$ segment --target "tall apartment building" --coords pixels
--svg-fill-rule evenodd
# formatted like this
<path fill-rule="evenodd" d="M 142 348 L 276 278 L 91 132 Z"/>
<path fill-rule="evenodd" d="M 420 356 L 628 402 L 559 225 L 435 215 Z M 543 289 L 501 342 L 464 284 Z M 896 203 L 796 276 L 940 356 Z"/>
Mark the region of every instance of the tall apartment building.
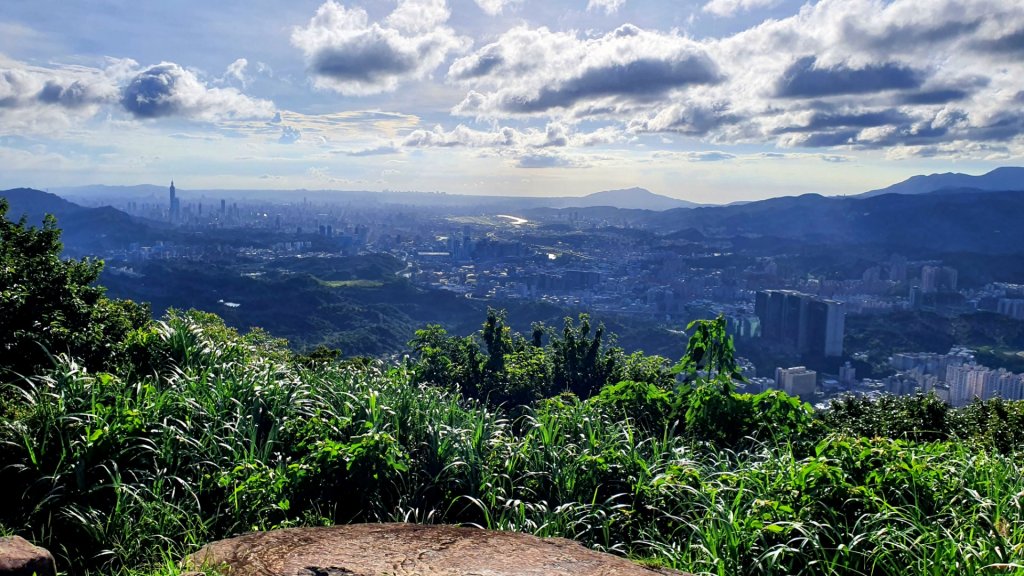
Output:
<path fill-rule="evenodd" d="M 968 404 L 976 398 L 983 400 L 988 400 L 997 396 L 1009 400 L 1018 400 L 1024 398 L 1024 376 L 1010 372 L 1002 368 L 997 370 L 974 364 L 957 366 L 949 366 L 946 375 L 946 382 L 949 388 L 949 403 L 954 406 L 963 406 Z"/>
<path fill-rule="evenodd" d="M 798 396 L 805 399 L 815 394 L 817 386 L 817 371 L 810 370 L 803 366 L 787 368 L 776 368 L 776 387 L 793 396 Z"/>
<path fill-rule="evenodd" d="M 829 356 L 842 356 L 845 320 L 845 309 L 843 303 L 789 290 L 766 290 L 756 293 L 755 312 L 760 320 L 762 338 L 772 339 L 790 346 L 801 353 Z"/>

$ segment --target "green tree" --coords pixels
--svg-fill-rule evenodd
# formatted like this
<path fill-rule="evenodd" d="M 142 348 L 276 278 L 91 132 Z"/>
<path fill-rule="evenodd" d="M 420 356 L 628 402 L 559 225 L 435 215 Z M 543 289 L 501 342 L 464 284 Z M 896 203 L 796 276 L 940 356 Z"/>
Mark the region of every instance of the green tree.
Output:
<path fill-rule="evenodd" d="M 50 364 L 50 354 L 66 353 L 94 369 L 109 368 L 123 356 L 126 335 L 150 321 L 149 308 L 126 300 L 112 300 L 105 297 L 103 288 L 95 284 L 103 266 L 103 261 L 86 258 L 79 260 L 61 258 L 62 246 L 56 219 L 48 214 L 40 228 L 28 226 L 24 217 L 17 221 L 7 220 L 8 202 L 0 197 L 0 330 L 0 381 L 31 373 Z"/>
<path fill-rule="evenodd" d="M 732 337 L 727 334 L 725 317 L 720 314 L 715 320 L 695 320 L 686 327 L 690 334 L 686 352 L 680 361 L 673 367 L 673 371 L 683 375 L 684 381 L 693 388 L 687 388 L 687 407 L 685 415 L 686 429 L 691 435 L 721 444 L 731 444 L 745 434 L 750 417 L 750 407 L 748 402 L 743 402 L 734 392 L 734 380 L 743 380 L 735 359 L 735 351 Z"/>
<path fill-rule="evenodd" d="M 603 341 L 604 331 L 603 324 L 598 326 L 592 337 L 589 314 L 580 314 L 578 326 L 571 318 L 566 318 L 560 339 L 553 335 L 550 345 L 553 368 L 554 386 L 556 390 L 569 391 L 584 399 L 589 397 L 611 381 L 621 361 L 622 351 L 618 348 L 605 345 Z"/>
<path fill-rule="evenodd" d="M 688 341 L 686 353 L 673 369 L 676 374 L 683 374 L 685 381 L 701 380 L 718 383 L 724 393 L 732 392 L 734 388 L 733 381 L 743 381 L 743 377 L 735 359 L 735 349 L 733 338 L 727 334 L 725 317 L 720 314 L 715 320 L 695 320 L 686 327 L 691 334 Z"/>
<path fill-rule="evenodd" d="M 433 324 L 416 331 L 413 339 L 409 343 L 418 357 L 413 366 L 414 379 L 418 383 L 426 383 L 456 390 L 468 397 L 479 397 L 484 378 L 484 365 L 488 359 L 481 351 L 478 342 L 471 336 L 463 337 L 451 336 L 439 325 Z"/>

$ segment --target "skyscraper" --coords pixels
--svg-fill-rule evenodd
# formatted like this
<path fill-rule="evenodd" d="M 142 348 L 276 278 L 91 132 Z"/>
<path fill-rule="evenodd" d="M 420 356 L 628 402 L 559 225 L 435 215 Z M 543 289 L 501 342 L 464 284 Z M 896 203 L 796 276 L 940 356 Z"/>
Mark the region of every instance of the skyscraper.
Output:
<path fill-rule="evenodd" d="M 827 356 L 842 356 L 843 340 L 845 324 L 845 313 L 844 306 L 841 302 L 819 298 L 791 290 L 767 290 L 756 293 L 755 311 L 760 320 L 762 338 L 774 340 L 802 353 Z"/>
<path fill-rule="evenodd" d="M 177 222 L 180 215 L 180 201 L 176 196 L 176 188 L 172 179 L 169 190 L 169 220 L 172 222 Z"/>

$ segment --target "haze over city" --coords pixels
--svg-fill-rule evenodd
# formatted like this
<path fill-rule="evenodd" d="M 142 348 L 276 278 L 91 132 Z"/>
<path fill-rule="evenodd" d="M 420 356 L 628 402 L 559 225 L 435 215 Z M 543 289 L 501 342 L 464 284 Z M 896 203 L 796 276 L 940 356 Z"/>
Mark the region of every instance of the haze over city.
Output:
<path fill-rule="evenodd" d="M 851 1 L 717 0 L 673 3 L 636 0 L 453 0 L 241 2 L 140 4 L 118 0 L 84 3 L 7 0 L 0 27 L 0 188 L 181 182 L 192 188 L 411 190 L 490 195 L 574 195 L 635 186 L 694 202 L 721 203 L 803 193 L 853 194 L 888 185 L 913 175 L 951 171 L 980 174 L 1002 165 L 1019 164 L 1024 152 L 1024 4 L 997 0 Z"/>

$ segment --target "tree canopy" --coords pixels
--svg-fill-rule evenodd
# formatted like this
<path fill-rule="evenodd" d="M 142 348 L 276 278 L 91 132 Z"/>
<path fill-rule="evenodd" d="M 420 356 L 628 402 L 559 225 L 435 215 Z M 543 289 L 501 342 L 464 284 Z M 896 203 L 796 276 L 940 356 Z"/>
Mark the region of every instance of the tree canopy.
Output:
<path fill-rule="evenodd" d="M 150 320 L 149 307 L 126 300 L 114 300 L 104 297 L 104 289 L 95 283 L 104 265 L 102 261 L 88 258 L 78 260 L 62 258 L 61 232 L 53 215 L 46 215 L 41 227 L 29 226 L 25 217 L 12 221 L 7 218 L 9 204 L 0 197 L 0 319 L 0 380 L 10 380 L 50 364 L 52 355 L 67 353 L 89 367 L 100 368 L 118 360 L 123 352 L 127 335 Z"/>

